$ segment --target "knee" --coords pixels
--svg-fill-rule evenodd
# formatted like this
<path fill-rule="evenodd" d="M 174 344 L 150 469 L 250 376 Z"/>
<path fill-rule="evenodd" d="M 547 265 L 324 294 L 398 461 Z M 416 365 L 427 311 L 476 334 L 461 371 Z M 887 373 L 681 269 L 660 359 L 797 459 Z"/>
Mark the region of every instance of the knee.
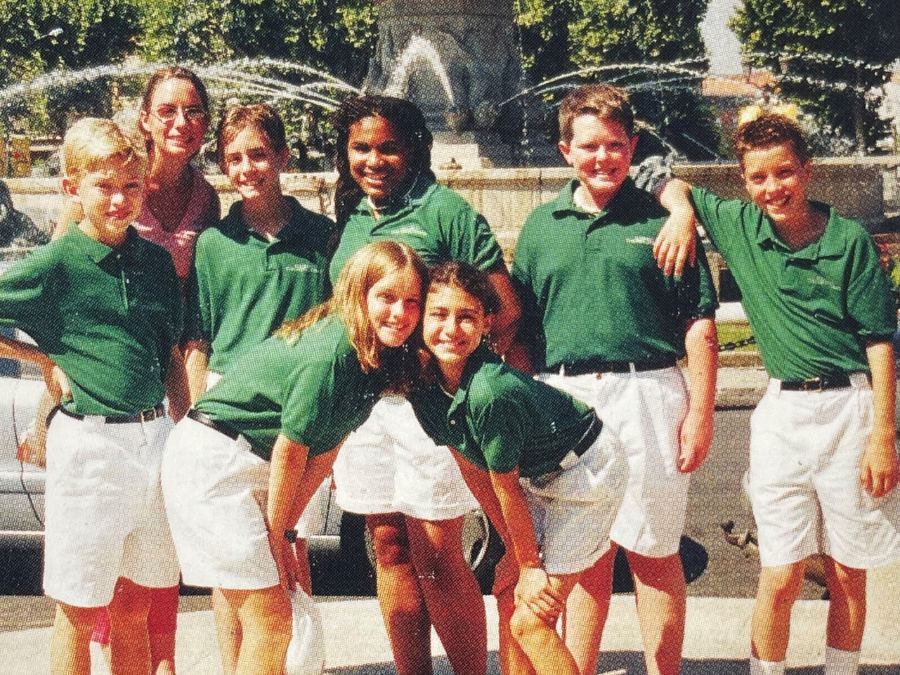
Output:
<path fill-rule="evenodd" d="M 803 577 L 803 565 L 801 564 L 775 568 L 763 568 L 760 577 L 758 599 L 769 606 L 775 608 L 793 605 L 799 595 Z"/>
<path fill-rule="evenodd" d="M 514 611 L 510 620 L 510 631 L 516 641 L 520 643 L 524 640 L 536 630 L 545 625 L 528 607 L 523 604 L 517 606 Z"/>
<path fill-rule="evenodd" d="M 832 598 L 845 597 L 851 600 L 865 599 L 866 590 L 866 570 L 847 567 L 837 563 L 830 559 L 826 559 L 824 567 L 826 583 Z"/>
<path fill-rule="evenodd" d="M 409 539 L 405 527 L 381 525 L 371 530 L 374 548 L 378 564 L 384 566 L 406 565 L 411 563 Z"/>

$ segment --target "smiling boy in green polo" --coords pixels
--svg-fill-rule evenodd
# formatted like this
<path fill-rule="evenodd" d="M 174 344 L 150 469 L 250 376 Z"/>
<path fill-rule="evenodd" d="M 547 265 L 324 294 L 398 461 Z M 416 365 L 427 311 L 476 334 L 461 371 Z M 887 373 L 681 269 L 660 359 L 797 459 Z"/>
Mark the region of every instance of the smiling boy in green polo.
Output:
<path fill-rule="evenodd" d="M 586 85 L 568 95 L 560 107 L 561 151 L 578 176 L 551 202 L 535 209 L 526 222 L 516 245 L 512 274 L 522 293 L 525 325 L 534 329 L 531 363 L 542 379 L 594 407 L 621 440 L 627 454 L 630 475 L 625 497 L 609 535 L 613 542 L 626 550 L 634 580 L 649 675 L 676 675 L 680 670 L 687 592 L 678 548 L 685 520 L 690 473 L 702 464 L 711 444 L 717 349 L 713 317 L 717 302 L 705 258 L 678 280 L 667 277 L 658 269 L 651 248 L 667 215 L 649 194 L 637 188 L 628 173 L 636 142 L 633 113 L 624 91 L 608 85 Z M 568 600 L 565 619 L 566 642 L 583 674 L 594 673 L 611 592 L 612 565 L 617 545 L 584 574 Z M 688 358 L 689 392 L 675 361 Z"/>
<path fill-rule="evenodd" d="M 856 675 L 865 620 L 866 569 L 900 559 L 900 497 L 896 488 L 900 475 L 895 440 L 894 417 L 896 377 L 892 338 L 896 325 L 896 311 L 872 240 L 857 222 L 841 218 L 833 208 L 807 199 L 813 165 L 799 125 L 782 115 L 766 113 L 738 128 L 734 145 L 751 203 L 723 199 L 679 180 L 670 180 L 660 191 L 660 203 L 681 217 L 679 227 L 666 228 L 656 249 L 663 268 L 672 268 L 679 250 L 696 237 L 685 215 L 694 210 L 735 277 L 770 380 L 767 391 L 751 418 L 750 495 L 758 528 L 762 569 L 752 623 L 750 675 L 779 675 L 784 672 L 792 607 L 801 589 L 806 557 L 823 553 L 830 596 L 825 663 L 825 675 Z"/>

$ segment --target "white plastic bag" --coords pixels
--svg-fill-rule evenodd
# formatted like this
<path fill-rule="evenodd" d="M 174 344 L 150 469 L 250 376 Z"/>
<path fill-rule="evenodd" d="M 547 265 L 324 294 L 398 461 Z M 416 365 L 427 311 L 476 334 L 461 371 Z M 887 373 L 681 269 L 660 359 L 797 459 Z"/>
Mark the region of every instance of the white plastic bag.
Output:
<path fill-rule="evenodd" d="M 285 675 L 322 675 L 325 664 L 325 646 L 323 625 L 319 611 L 312 599 L 299 587 L 290 593 L 292 608 L 292 638 L 288 648 L 285 666 Z"/>

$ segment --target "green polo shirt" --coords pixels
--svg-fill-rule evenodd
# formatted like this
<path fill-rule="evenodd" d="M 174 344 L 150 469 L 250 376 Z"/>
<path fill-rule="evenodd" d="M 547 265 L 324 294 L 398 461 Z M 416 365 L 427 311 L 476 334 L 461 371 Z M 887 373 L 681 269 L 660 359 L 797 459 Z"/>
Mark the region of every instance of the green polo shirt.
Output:
<path fill-rule="evenodd" d="M 485 347 L 469 356 L 460 387 L 452 397 L 437 386 L 411 393 L 408 397 L 423 428 L 438 444 L 451 446 L 476 466 L 495 473 L 506 473 L 518 467 L 522 477 L 535 477 L 559 468 L 559 463 L 586 433 L 596 415 L 592 409 L 563 392 L 542 383 L 507 365 Z"/>
<path fill-rule="evenodd" d="M 723 200 L 704 189 L 694 188 L 691 195 L 698 215 L 716 248 L 720 251 L 742 292 L 744 307 L 758 344 L 767 372 L 773 377 L 783 380 L 799 380 L 836 372 L 869 371 L 864 347 L 867 341 L 890 341 L 896 327 L 896 314 L 887 281 L 871 238 L 856 221 L 842 218 L 829 205 L 814 203 L 814 207 L 829 213 L 825 231 L 820 239 L 796 251 L 789 248 L 777 235 L 769 218 L 754 204 L 737 200 Z"/>
<path fill-rule="evenodd" d="M 338 248 L 333 257 L 330 270 L 332 283 L 336 281 L 347 261 L 357 250 L 374 241 L 388 239 L 406 243 L 420 255 L 428 266 L 451 260 L 466 262 L 486 271 L 503 264 L 502 252 L 485 219 L 479 214 L 456 192 L 435 182 L 431 177 L 420 175 L 415 181 L 407 198 L 398 201 L 393 208 L 375 219 L 365 198 L 361 200 L 344 228 Z"/>
<path fill-rule="evenodd" d="M 249 227 L 242 217 L 242 202 L 235 203 L 217 227 L 208 228 L 198 238 L 193 269 L 188 284 L 187 339 L 205 340 L 211 344 L 209 369 L 223 373 L 239 350 L 262 343 L 285 319 L 294 319 L 310 308 L 326 300 L 331 291 L 328 276 L 328 248 L 335 226 L 330 219 L 304 209 L 293 197 L 285 197 L 290 209 L 289 221 L 271 242 Z"/>
<path fill-rule="evenodd" d="M 281 434 L 307 447 L 311 456 L 319 455 L 335 447 L 367 419 L 385 385 L 380 373 L 364 374 L 340 318 L 333 316 L 308 327 L 294 343 L 275 336 L 248 350 L 232 362 L 220 381 L 199 399 L 196 408 L 215 419 L 226 423 L 244 435 L 251 445 L 254 453 L 268 461 L 276 438 Z"/>
<path fill-rule="evenodd" d="M 576 207 L 572 197 L 579 182 L 571 181 L 554 200 L 535 209 L 524 224 L 515 249 L 512 275 L 522 295 L 523 314 L 522 327 L 532 344 L 535 369 L 558 367 L 560 363 L 592 359 L 612 361 L 635 361 L 684 356 L 685 327 L 690 319 L 713 317 L 718 302 L 706 259 L 698 242 L 698 265 L 688 268 L 678 280 L 666 276 L 659 269 L 653 255 L 652 245 L 668 214 L 648 193 L 638 189 L 628 178 L 603 211 L 595 215 Z"/>
<path fill-rule="evenodd" d="M 78 227 L 70 227 L 63 237 L 37 249 L 0 276 L 0 323 L 21 328 L 65 372 L 72 390 L 72 400 L 63 402 L 65 409 L 77 414 L 111 416 L 130 415 L 159 404 L 165 393 L 164 383 L 169 370 L 172 349 L 182 331 L 182 295 L 172 259 L 165 249 L 140 237 L 131 227 L 121 245 L 113 249 L 85 235 Z"/>

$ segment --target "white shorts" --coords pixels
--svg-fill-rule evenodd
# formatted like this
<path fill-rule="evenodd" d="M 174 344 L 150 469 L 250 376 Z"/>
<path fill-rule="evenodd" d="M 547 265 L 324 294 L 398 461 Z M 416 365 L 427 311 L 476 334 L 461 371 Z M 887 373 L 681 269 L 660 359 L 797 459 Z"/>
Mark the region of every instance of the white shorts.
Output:
<path fill-rule="evenodd" d="M 688 400 L 684 379 L 676 366 L 668 369 L 629 373 L 588 374 L 576 376 L 545 374 L 538 376 L 541 380 L 569 394 L 594 408 L 605 425 L 616 434 L 628 459 L 628 483 L 622 505 L 610 531 L 611 540 L 626 549 L 648 557 L 664 557 L 678 553 L 685 522 L 690 475 L 677 471 L 677 456 L 680 449 L 680 428 L 687 412 Z"/>
<path fill-rule="evenodd" d="M 859 483 L 861 459 L 873 427 L 873 393 L 864 374 L 853 374 L 854 387 L 818 392 L 781 391 L 779 380 L 771 380 L 766 393 L 751 417 L 750 458 L 750 496 L 758 529 L 761 562 L 765 568 L 793 564 L 816 552 L 828 555 L 842 565 L 859 569 L 867 569 L 900 559 L 900 492 L 896 488 L 884 498 L 872 498 Z"/>
<path fill-rule="evenodd" d="M 118 577 L 124 577 L 144 587 L 170 587 L 178 584 L 179 570 L 160 490 L 160 468 L 165 440 L 172 427 L 172 419 L 164 416 L 145 423 L 107 424 L 99 418 L 75 419 L 58 410 L 48 429 L 47 448 L 44 589 L 48 596 L 75 607 L 100 607 L 110 603 Z"/>
<path fill-rule="evenodd" d="M 534 478 L 522 478 L 521 482 L 528 500 L 538 545 L 542 551 L 544 567 L 548 573 L 557 575 L 578 573 L 590 568 L 610 547 L 610 529 L 622 502 L 626 490 L 628 466 L 624 451 L 614 433 L 604 425 L 601 434 L 575 465 L 555 475 L 551 474 Z"/>
<path fill-rule="evenodd" d="M 242 436 L 235 440 L 186 417 L 176 425 L 165 448 L 162 470 L 162 487 L 173 537 L 181 566 L 184 582 L 191 585 L 238 590 L 253 590 L 271 587 L 279 583 L 277 568 L 270 549 L 265 517 L 270 464 L 251 452 L 248 442 Z"/>
<path fill-rule="evenodd" d="M 403 398 L 391 396 L 380 399 L 365 423 L 347 438 L 340 450 L 334 465 L 337 502 L 343 510 L 360 514 L 400 513 L 423 520 L 446 520 L 460 517 L 478 505 L 465 483 L 449 448 L 436 445 L 421 427 L 410 404 Z"/>

